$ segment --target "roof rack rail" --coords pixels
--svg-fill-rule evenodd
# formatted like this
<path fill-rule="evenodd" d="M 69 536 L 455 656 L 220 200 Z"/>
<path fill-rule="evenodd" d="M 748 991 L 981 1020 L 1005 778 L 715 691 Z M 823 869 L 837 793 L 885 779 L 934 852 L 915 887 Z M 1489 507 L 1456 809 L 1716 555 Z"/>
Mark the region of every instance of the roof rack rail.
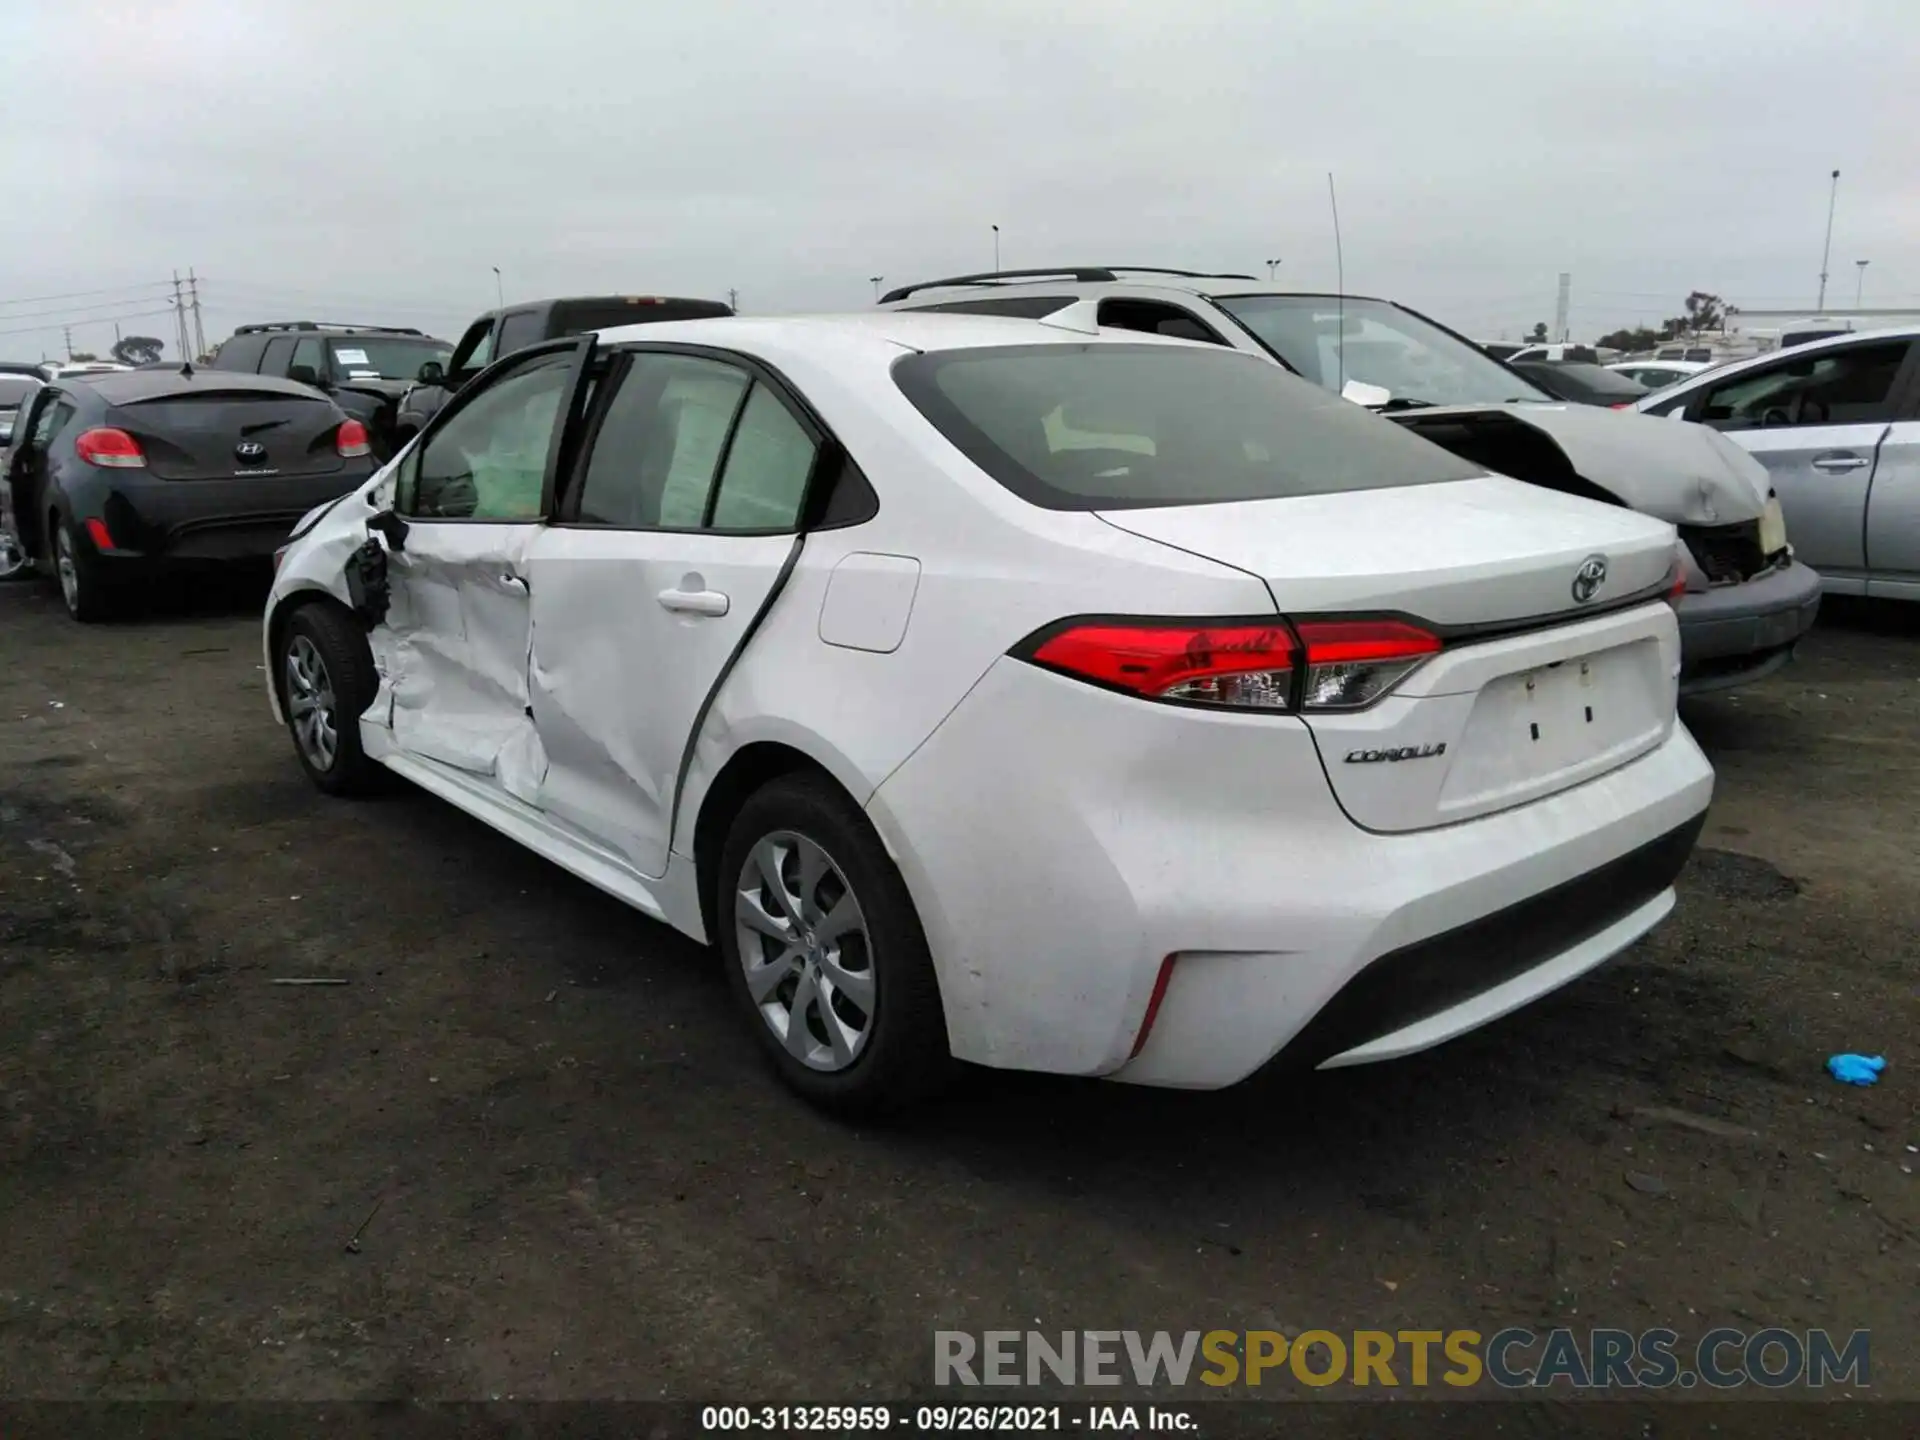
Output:
<path fill-rule="evenodd" d="M 304 320 L 288 322 L 270 322 L 246 324 L 237 327 L 234 333 L 238 335 L 282 331 L 315 332 L 320 330 L 421 336 L 425 333 L 414 327 L 405 327 Z"/>
<path fill-rule="evenodd" d="M 896 288 L 883 295 L 880 303 L 889 303 L 906 298 L 920 290 L 952 286 L 991 285 L 1024 280 L 1067 279 L 1077 283 L 1115 282 L 1127 273 L 1174 276 L 1186 278 L 1222 278 L 1252 281 L 1257 277 L 1236 272 L 1197 271 L 1154 266 L 1118 265 L 1114 266 L 1067 266 L 981 272 L 926 281 Z"/>

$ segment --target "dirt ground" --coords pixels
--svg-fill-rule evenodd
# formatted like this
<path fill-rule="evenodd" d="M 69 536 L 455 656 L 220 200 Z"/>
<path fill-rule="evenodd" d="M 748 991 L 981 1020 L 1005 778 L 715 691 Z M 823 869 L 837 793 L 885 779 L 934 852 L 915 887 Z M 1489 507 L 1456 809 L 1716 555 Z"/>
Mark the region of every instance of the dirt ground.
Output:
<path fill-rule="evenodd" d="M 1615 964 L 1486 1032 L 1401 1063 L 1192 1096 L 1046 1078 L 983 1075 L 906 1128 L 848 1129 L 791 1101 L 762 1069 L 711 956 L 421 793 L 355 804 L 315 793 L 264 708 L 254 592 L 178 599 L 142 621 L 83 628 L 36 584 L 0 587 L 0 1388 L 9 1397 L 877 1399 L 927 1392 L 934 1329 L 1625 1326 L 1872 1329 L 1875 1391 L 1920 1400 L 1919 1056 L 1920 626 L 1900 614 L 1832 606 L 1796 666 L 1749 692 L 1692 706 L 1688 719 L 1720 770 L 1714 813 L 1670 924 Z M 1821 1069 L 1841 1049 L 1889 1055 L 1877 1088 L 1843 1088 Z M 346 978 L 333 988 L 275 987 L 276 976 Z"/>

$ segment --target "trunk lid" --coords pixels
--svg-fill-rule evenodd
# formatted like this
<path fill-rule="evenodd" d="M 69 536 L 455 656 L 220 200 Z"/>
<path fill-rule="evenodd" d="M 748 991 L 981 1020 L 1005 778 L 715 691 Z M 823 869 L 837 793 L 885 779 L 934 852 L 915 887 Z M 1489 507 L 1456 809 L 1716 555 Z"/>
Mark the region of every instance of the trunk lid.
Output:
<path fill-rule="evenodd" d="M 1671 608 L 1657 599 L 1626 605 L 1635 596 L 1658 596 L 1676 561 L 1673 527 L 1640 514 L 1495 477 L 1451 483 L 1231 504 L 1104 512 L 1101 518 L 1121 529 L 1250 571 L 1265 580 L 1280 611 L 1296 621 L 1315 615 L 1395 614 L 1439 633 L 1445 646 L 1386 695 L 1364 710 L 1305 712 L 1335 795 L 1355 823 L 1372 830 L 1401 832 L 1454 823 L 1538 799 L 1610 771 L 1660 744 L 1673 728 L 1679 657 L 1678 629 Z M 1596 557 L 1606 568 L 1597 588 L 1575 580 Z"/>
<path fill-rule="evenodd" d="M 335 435 L 344 417 L 330 400 L 266 390 L 206 391 L 128 403 L 109 411 L 109 423 L 134 436 L 146 457 L 148 473 L 165 480 L 204 480 L 323 474 L 340 471 L 344 462 L 335 447 Z"/>

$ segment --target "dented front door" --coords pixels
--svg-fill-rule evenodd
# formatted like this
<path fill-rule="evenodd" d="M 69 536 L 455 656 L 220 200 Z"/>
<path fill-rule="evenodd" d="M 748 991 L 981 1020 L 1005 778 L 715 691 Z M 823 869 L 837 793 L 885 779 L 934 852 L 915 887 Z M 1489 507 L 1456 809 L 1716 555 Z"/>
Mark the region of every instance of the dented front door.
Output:
<path fill-rule="evenodd" d="M 524 559 L 542 525 L 548 476 L 588 342 L 525 353 L 466 390 L 400 462 L 394 510 L 401 523 L 386 525 L 388 611 L 371 636 L 382 692 L 369 718 L 390 724 L 394 746 L 413 756 L 490 778 L 510 796 L 534 804 L 546 766 L 529 713 L 527 683 L 532 616 Z"/>

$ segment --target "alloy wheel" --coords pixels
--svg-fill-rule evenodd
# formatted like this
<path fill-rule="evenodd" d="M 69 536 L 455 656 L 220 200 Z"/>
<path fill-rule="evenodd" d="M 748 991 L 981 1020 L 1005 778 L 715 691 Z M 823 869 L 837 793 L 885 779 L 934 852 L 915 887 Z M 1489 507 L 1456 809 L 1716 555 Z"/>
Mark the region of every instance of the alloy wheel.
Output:
<path fill-rule="evenodd" d="M 65 604 L 70 612 L 78 613 L 80 606 L 80 580 L 77 560 L 71 538 L 63 527 L 56 532 L 55 549 L 56 573 Z"/>
<path fill-rule="evenodd" d="M 317 771 L 331 770 L 337 753 L 337 740 L 334 688 L 325 661 L 312 641 L 305 635 L 295 635 L 287 650 L 285 661 L 285 687 L 289 721 L 300 753 Z"/>
<path fill-rule="evenodd" d="M 859 1058 L 871 1037 L 876 1009 L 876 978 L 865 917 L 845 873 L 817 842 L 792 831 L 776 831 L 765 836 L 750 850 L 737 882 L 734 912 L 740 961 L 752 1001 L 787 1053 L 811 1069 L 830 1072 L 848 1069 Z"/>

